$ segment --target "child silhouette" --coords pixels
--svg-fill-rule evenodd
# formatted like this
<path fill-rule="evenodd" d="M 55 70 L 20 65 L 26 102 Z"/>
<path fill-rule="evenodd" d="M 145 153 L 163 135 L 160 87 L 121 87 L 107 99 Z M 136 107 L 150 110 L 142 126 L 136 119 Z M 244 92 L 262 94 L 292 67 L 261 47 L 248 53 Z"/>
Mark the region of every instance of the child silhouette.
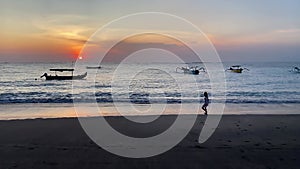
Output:
<path fill-rule="evenodd" d="M 204 103 L 202 107 L 202 108 L 205 112 L 204 115 L 207 115 L 207 107 L 209 103 L 208 93 L 206 92 L 204 92 Z"/>

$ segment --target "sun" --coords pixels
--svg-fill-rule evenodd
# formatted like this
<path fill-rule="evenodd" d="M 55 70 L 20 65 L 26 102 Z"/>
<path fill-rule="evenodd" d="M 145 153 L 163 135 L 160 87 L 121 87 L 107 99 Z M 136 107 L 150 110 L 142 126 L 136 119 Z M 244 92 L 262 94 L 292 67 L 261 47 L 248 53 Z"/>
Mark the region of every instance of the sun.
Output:
<path fill-rule="evenodd" d="M 79 56 L 78 59 L 81 60 L 84 58 L 81 56 Z"/>

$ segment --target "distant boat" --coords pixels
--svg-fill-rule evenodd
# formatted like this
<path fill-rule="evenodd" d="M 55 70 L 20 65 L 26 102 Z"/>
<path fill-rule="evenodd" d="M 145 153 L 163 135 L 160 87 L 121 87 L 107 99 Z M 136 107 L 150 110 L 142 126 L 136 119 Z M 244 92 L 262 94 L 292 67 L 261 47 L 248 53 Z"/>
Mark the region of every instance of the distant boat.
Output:
<path fill-rule="evenodd" d="M 295 67 L 290 71 L 296 73 L 300 73 L 300 68 L 296 67 Z"/>
<path fill-rule="evenodd" d="M 75 76 L 73 75 L 74 69 L 50 69 L 50 71 L 54 71 L 55 73 L 55 75 L 54 76 L 50 75 L 49 75 L 46 73 L 44 73 L 41 77 L 41 78 L 44 77 L 47 79 L 45 80 L 77 80 L 85 78 L 87 76 L 87 72 L 83 73 L 85 74 L 79 75 L 75 75 Z M 67 72 L 72 72 L 72 75 L 68 76 L 60 76 L 56 75 L 57 70 L 59 72 L 69 71 Z"/>
<path fill-rule="evenodd" d="M 101 69 L 103 67 L 99 66 L 86 66 L 86 69 Z"/>
<path fill-rule="evenodd" d="M 183 73 L 197 75 L 201 72 L 200 71 L 206 72 L 204 71 L 206 70 L 202 67 L 200 68 L 197 66 L 193 67 L 178 67 L 176 68 L 176 72 L 179 72 L 177 70 L 179 69 L 183 71 Z"/>
<path fill-rule="evenodd" d="M 228 69 L 226 70 L 228 70 L 235 73 L 242 73 L 244 69 L 245 70 L 249 70 L 248 71 L 250 70 L 246 68 L 243 68 L 239 65 L 235 65 L 233 66 L 232 66 Z"/>

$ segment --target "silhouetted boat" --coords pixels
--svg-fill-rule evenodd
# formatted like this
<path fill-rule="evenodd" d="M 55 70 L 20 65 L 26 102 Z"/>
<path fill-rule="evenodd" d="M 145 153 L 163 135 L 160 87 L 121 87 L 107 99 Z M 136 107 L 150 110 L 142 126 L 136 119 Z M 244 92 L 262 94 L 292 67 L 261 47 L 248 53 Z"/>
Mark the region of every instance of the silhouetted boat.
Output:
<path fill-rule="evenodd" d="M 182 70 L 183 72 L 183 73 L 197 75 L 201 72 L 200 71 L 206 72 L 205 71 L 205 69 L 203 67 L 199 68 L 197 67 L 199 66 L 194 66 L 196 67 L 177 67 L 176 69 L 176 73 L 178 69 Z"/>
<path fill-rule="evenodd" d="M 44 77 L 47 79 L 45 80 L 77 80 L 85 78 L 87 76 L 87 72 L 83 73 L 85 74 L 80 75 L 76 75 L 74 76 L 73 74 L 74 70 L 75 69 L 50 69 L 50 71 L 54 71 L 55 73 L 55 74 L 54 76 L 50 75 L 49 75 L 46 73 L 44 73 L 41 77 L 41 78 Z M 73 73 L 71 74 L 73 75 L 68 76 L 58 76 L 56 73 L 57 71 L 60 72 L 68 71 Z"/>
<path fill-rule="evenodd" d="M 232 66 L 228 69 L 226 69 L 232 71 L 230 72 L 238 73 L 242 73 L 243 70 L 248 70 L 249 72 L 249 69 L 245 68 L 243 68 L 239 65 L 235 65 L 233 66 Z"/>
<path fill-rule="evenodd" d="M 295 67 L 290 71 L 296 73 L 300 73 L 300 68 L 296 67 Z"/>
<path fill-rule="evenodd" d="M 86 69 L 101 69 L 101 66 L 86 66 Z"/>

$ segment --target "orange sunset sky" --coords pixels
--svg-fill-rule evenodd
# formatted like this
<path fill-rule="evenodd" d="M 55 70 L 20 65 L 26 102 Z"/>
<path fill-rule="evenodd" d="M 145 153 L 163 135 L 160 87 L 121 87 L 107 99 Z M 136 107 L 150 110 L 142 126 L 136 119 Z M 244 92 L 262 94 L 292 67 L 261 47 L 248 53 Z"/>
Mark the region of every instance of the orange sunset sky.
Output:
<path fill-rule="evenodd" d="M 300 1 L 294 0 L 281 1 L 277 0 L 271 0 L 261 1 L 257 0 L 249 1 L 240 1 L 236 0 L 226 1 L 155 1 L 82 1 L 78 0 L 72 1 L 62 1 L 30 0 L 26 1 L 8 0 L 0 0 L 0 18 L 1 22 L 0 41 L 0 62 L 61 62 L 74 60 L 78 55 L 82 47 L 91 35 L 102 26 L 113 20 L 128 14 L 139 12 L 154 11 L 169 13 L 185 18 L 201 29 L 209 38 L 215 46 L 220 56 L 223 61 L 300 61 Z M 108 43 L 114 38 L 114 34 L 107 34 L 102 43 Z M 149 39 L 145 38 L 139 40 L 133 43 L 148 43 Z M 150 39 L 157 43 L 173 43 L 171 42 L 164 42 L 158 39 Z M 192 42 L 196 39 L 190 39 Z"/>

